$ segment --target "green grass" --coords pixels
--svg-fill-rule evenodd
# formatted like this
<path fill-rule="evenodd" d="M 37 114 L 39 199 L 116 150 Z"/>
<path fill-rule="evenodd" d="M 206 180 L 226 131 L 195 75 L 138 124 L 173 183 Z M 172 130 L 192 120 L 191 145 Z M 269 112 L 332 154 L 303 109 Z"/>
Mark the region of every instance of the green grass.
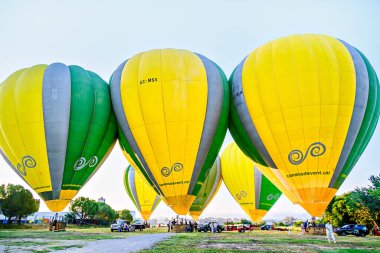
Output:
<path fill-rule="evenodd" d="M 260 252 L 298 252 L 302 253 L 339 252 L 380 252 L 380 237 L 371 237 L 359 238 L 350 236 L 344 237 L 336 237 L 338 244 L 329 244 L 325 236 L 315 236 L 309 235 L 302 237 L 297 233 L 292 233 L 272 231 L 254 231 L 250 233 L 224 232 L 220 234 L 201 233 L 183 234 L 177 234 L 167 240 L 159 243 L 152 249 L 141 251 L 145 253 L 172 252 L 189 252 L 193 253 L 208 252 L 247 252 L 251 251 Z"/>
<path fill-rule="evenodd" d="M 203 233 L 175 234 L 172 237 L 157 244 L 151 249 L 142 251 L 143 253 L 174 252 L 204 253 L 223 252 L 279 252 L 284 253 L 288 252 L 303 253 L 340 253 L 346 252 L 350 253 L 367 252 L 373 253 L 380 252 L 380 237 L 373 237 L 368 236 L 364 238 L 351 236 L 341 237 L 336 236 L 337 244 L 329 244 L 325 236 L 317 236 L 307 235 L 302 237 L 299 232 L 291 232 L 293 233 L 274 231 L 254 231 L 250 233 L 224 232 L 220 234 Z M 6 252 L 17 252 L 22 251 L 38 253 L 42 253 L 61 250 L 69 248 L 79 248 L 83 247 L 86 241 L 121 238 L 150 233 L 162 233 L 166 231 L 166 228 L 160 229 L 156 228 L 143 231 L 137 231 L 133 233 L 126 233 L 110 232 L 109 228 L 97 228 L 93 227 L 81 228 L 71 227 L 65 232 L 50 232 L 45 229 L 11 230 L 13 229 L 0 230 L 0 244 L 4 245 Z"/>
<path fill-rule="evenodd" d="M 79 248 L 83 247 L 86 241 L 90 241 L 106 239 L 111 239 L 124 238 L 140 234 L 155 233 L 161 233 L 166 231 L 166 228 L 160 229 L 156 228 L 148 229 L 144 231 L 138 231 L 131 233 L 125 232 L 121 233 L 115 232 L 110 232 L 109 227 L 74 227 L 70 226 L 67 231 L 53 232 L 48 231 L 47 227 L 35 227 L 32 229 L 10 229 L 0 230 L 0 245 L 5 245 L 5 251 L 14 253 L 15 252 L 23 251 L 37 253 L 42 253 L 63 250 L 69 248 Z"/>

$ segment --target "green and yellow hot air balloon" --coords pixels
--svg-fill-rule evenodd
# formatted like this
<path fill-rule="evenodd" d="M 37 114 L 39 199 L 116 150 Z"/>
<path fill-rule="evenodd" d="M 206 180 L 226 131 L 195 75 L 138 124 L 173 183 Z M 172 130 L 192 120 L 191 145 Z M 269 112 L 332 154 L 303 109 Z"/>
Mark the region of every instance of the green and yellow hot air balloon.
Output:
<path fill-rule="evenodd" d="M 121 130 L 121 145 L 130 158 L 141 171 L 147 180 L 161 196 L 163 201 L 173 209 L 176 213 L 184 215 L 188 213 L 190 207 L 206 179 L 207 172 L 212 166 L 216 158 L 225 136 L 227 128 L 229 107 L 229 89 L 227 80 L 222 70 L 213 62 L 201 55 L 186 50 L 170 49 L 162 49 L 144 52 L 136 55 L 120 65 L 113 74 L 111 78 L 111 95 L 115 114 Z"/>
<path fill-rule="evenodd" d="M 138 210 L 145 221 L 147 221 L 153 212 L 160 202 L 160 198 L 151 186 L 148 184 L 143 176 L 131 166 L 129 165 L 126 170 L 124 176 L 124 185 L 128 195 Z"/>
<path fill-rule="evenodd" d="M 195 220 L 198 220 L 201 214 L 211 202 L 220 188 L 222 182 L 221 169 L 220 160 L 219 156 L 218 156 L 211 169 L 206 177 L 206 179 L 197 195 L 195 200 L 191 206 L 189 211 L 189 215 Z"/>
<path fill-rule="evenodd" d="M 69 66 L 59 63 L 48 65 L 38 65 L 15 72 L 0 85 L 0 152 L 13 170 L 40 195 L 51 211 L 62 211 L 81 188 L 99 168 L 111 151 L 116 139 L 117 124 L 112 111 L 110 92 L 108 84 L 94 73 L 77 66 Z"/>
<path fill-rule="evenodd" d="M 257 163 L 272 168 L 274 177 L 288 187 L 297 198 L 300 205 L 313 216 L 321 216 L 327 206 L 354 166 L 365 149 L 375 129 L 379 115 L 379 86 L 376 74 L 370 63 L 361 52 L 344 41 L 325 35 L 307 34 L 303 35 L 293 35 L 277 39 L 258 48 L 246 57 L 236 68 L 230 79 L 232 95 L 230 127 L 230 132 L 241 149 Z"/>
<path fill-rule="evenodd" d="M 235 143 L 230 143 L 223 152 L 221 158 L 222 177 L 227 188 L 236 201 L 243 209 L 253 222 L 260 222 L 265 215 L 275 203 L 283 193 L 273 184 L 258 170 L 257 165 L 248 157 L 243 153 Z"/>

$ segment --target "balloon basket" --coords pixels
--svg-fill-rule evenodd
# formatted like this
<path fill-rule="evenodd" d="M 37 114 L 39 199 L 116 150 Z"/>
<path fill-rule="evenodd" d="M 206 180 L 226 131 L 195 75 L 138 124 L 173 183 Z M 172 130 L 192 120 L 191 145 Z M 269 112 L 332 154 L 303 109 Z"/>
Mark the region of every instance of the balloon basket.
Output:
<path fill-rule="evenodd" d="M 171 231 L 174 233 L 185 233 L 186 231 L 186 229 L 187 225 L 185 224 L 181 225 L 173 225 Z"/>
<path fill-rule="evenodd" d="M 49 224 L 49 231 L 55 232 L 66 231 L 65 229 L 66 227 L 66 222 L 54 222 L 54 221 Z"/>

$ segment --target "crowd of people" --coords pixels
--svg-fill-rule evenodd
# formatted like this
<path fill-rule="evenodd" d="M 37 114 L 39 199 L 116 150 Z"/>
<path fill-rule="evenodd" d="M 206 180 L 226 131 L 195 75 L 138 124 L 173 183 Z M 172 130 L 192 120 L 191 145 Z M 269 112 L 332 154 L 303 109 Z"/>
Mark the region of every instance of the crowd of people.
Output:
<path fill-rule="evenodd" d="M 192 232 L 197 231 L 198 227 L 198 224 L 195 220 L 194 222 L 185 220 L 183 219 L 171 219 L 173 220 L 169 220 L 167 225 L 168 227 L 168 232 L 174 231 L 173 230 L 173 226 L 180 225 L 186 225 L 186 232 Z"/>

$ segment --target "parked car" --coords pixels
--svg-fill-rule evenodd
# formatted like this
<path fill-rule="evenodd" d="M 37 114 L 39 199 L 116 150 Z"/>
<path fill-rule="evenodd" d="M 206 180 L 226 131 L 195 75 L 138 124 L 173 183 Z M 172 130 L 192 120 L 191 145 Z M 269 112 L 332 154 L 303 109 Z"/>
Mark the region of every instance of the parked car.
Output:
<path fill-rule="evenodd" d="M 352 235 L 364 237 L 369 234 L 369 231 L 367 227 L 363 225 L 351 224 L 347 224 L 340 228 L 337 228 L 335 232 L 337 235 L 341 236 Z"/>
<path fill-rule="evenodd" d="M 210 231 L 211 233 L 211 224 L 216 222 L 206 222 L 204 223 L 199 225 L 198 228 L 198 232 L 206 232 Z M 216 232 L 221 233 L 223 230 L 224 232 L 224 226 L 220 224 L 217 224 Z"/>
<path fill-rule="evenodd" d="M 139 229 L 141 231 L 149 226 L 146 225 L 149 225 L 145 222 L 144 221 L 144 220 L 138 218 L 136 219 L 135 219 L 131 225 L 132 227 L 133 225 L 135 229 Z"/>
<path fill-rule="evenodd" d="M 238 225 L 237 226 L 237 231 L 243 233 L 248 230 L 248 231 L 251 230 L 251 232 L 254 228 L 254 226 L 249 224 L 240 224 Z"/>
<path fill-rule="evenodd" d="M 273 225 L 266 225 L 268 224 L 261 226 L 261 230 L 272 230 L 273 229 Z"/>
<path fill-rule="evenodd" d="M 117 231 L 121 230 L 122 232 L 124 229 L 124 224 L 127 222 L 124 220 L 120 220 L 115 223 L 111 224 L 111 228 L 110 226 L 111 232 L 112 232 L 116 230 Z"/>

